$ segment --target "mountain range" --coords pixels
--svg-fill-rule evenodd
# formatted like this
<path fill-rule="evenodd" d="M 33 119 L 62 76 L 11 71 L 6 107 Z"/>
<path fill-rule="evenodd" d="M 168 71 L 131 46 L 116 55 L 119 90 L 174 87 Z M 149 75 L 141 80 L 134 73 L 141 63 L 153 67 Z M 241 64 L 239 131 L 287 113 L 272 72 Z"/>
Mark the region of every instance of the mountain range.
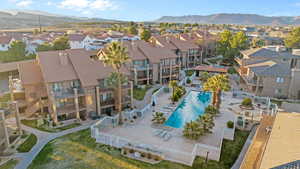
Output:
<path fill-rule="evenodd" d="M 221 14 L 203 15 L 197 15 L 175 16 L 164 16 L 154 21 L 157 22 L 163 22 L 182 23 L 190 23 L 211 24 L 229 24 L 250 25 L 300 25 L 300 17 L 298 16 L 265 16 L 254 14 L 239 14 L 219 13 Z"/>
<path fill-rule="evenodd" d="M 40 23 L 42 27 L 43 26 L 51 26 L 66 23 L 88 22 L 111 22 L 114 20 L 110 20 L 99 18 L 92 18 L 76 17 L 59 15 L 45 12 L 41 11 L 29 10 L 0 10 L 0 29 L 10 29 L 23 28 L 27 28 L 38 27 Z"/>

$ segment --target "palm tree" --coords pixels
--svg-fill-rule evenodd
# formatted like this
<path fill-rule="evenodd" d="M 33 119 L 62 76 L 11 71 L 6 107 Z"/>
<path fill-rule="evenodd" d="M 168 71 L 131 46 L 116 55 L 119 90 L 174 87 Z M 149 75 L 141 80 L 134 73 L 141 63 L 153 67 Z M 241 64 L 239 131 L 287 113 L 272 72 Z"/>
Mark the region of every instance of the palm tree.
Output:
<path fill-rule="evenodd" d="M 211 133 L 211 131 L 215 125 L 214 122 L 213 116 L 210 114 L 206 114 L 206 113 L 203 115 L 198 117 L 200 118 L 197 119 L 197 124 L 198 122 L 200 126 L 204 131 L 204 133 Z"/>
<path fill-rule="evenodd" d="M 117 110 L 120 114 L 119 119 L 119 123 L 122 124 L 122 95 L 121 97 L 122 93 L 121 79 L 122 75 L 120 71 L 123 66 L 129 59 L 128 53 L 126 48 L 122 46 L 123 45 L 119 42 L 113 42 L 110 44 L 102 50 L 98 52 L 97 56 L 99 60 L 103 61 L 104 64 L 112 67 L 117 75 L 117 86 L 118 103 Z"/>
<path fill-rule="evenodd" d="M 203 134 L 204 136 L 204 131 L 201 127 L 198 122 L 192 121 L 187 123 L 186 123 L 184 127 L 183 134 L 184 137 L 189 138 L 187 139 L 198 140 Z"/>
<path fill-rule="evenodd" d="M 153 119 L 151 120 L 155 123 L 159 124 L 163 124 L 166 120 L 166 118 L 162 112 L 155 112 L 157 113 L 153 114 Z"/>
<path fill-rule="evenodd" d="M 175 80 L 171 80 L 169 83 L 169 87 L 172 88 L 172 98 L 174 98 L 175 90 L 178 85 L 177 86 L 177 81 Z"/>
<path fill-rule="evenodd" d="M 218 114 L 219 114 L 219 110 L 215 107 L 211 105 L 209 105 L 209 106 L 205 108 L 205 112 L 206 114 L 210 114 L 210 115 L 214 116 Z"/>
<path fill-rule="evenodd" d="M 216 107 L 220 106 L 219 105 L 219 97 L 222 91 L 228 91 L 230 90 L 230 86 L 228 78 L 228 77 L 229 76 L 221 74 L 223 75 L 216 75 L 211 77 L 204 83 L 203 90 L 207 91 L 211 91 L 213 94 L 213 105 Z"/>
<path fill-rule="evenodd" d="M 200 78 L 204 83 L 212 76 L 207 72 L 202 72 L 200 76 Z"/>

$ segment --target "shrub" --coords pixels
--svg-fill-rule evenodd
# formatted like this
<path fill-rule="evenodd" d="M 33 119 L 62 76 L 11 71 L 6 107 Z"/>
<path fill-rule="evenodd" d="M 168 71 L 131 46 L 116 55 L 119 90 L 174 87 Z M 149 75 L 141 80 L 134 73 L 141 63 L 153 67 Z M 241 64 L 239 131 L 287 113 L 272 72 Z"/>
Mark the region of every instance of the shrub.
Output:
<path fill-rule="evenodd" d="M 236 74 L 237 73 L 235 69 L 232 67 L 231 66 L 228 70 L 228 73 L 231 74 Z"/>
<path fill-rule="evenodd" d="M 141 157 L 145 158 L 144 157 L 146 156 L 145 153 L 141 153 Z"/>
<path fill-rule="evenodd" d="M 252 102 L 251 98 L 245 98 L 242 102 L 241 104 L 243 105 L 241 106 L 252 107 Z"/>
<path fill-rule="evenodd" d="M 234 128 L 234 122 L 232 121 L 228 121 L 227 123 L 227 127 L 231 129 Z"/>
<path fill-rule="evenodd" d="M 191 82 L 190 78 L 187 78 L 186 83 L 188 84 L 192 83 Z"/>

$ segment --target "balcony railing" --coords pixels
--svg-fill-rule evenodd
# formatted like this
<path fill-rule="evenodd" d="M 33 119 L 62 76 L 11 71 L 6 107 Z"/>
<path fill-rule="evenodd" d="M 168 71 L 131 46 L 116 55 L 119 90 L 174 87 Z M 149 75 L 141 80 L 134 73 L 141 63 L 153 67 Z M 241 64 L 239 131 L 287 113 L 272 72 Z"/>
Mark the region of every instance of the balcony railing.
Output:
<path fill-rule="evenodd" d="M 75 104 L 68 104 L 63 106 L 57 107 L 57 110 L 58 114 L 69 113 L 71 113 L 76 112 L 76 108 Z M 86 109 L 86 106 L 82 104 L 79 104 L 79 111 L 83 111 L 82 110 Z"/>
<path fill-rule="evenodd" d="M 55 91 L 52 91 L 53 94 L 55 98 L 63 98 L 74 97 L 75 95 L 74 88 L 66 88 L 68 89 L 63 89 Z M 81 88 L 77 88 L 78 94 L 79 96 L 84 94 L 84 90 Z"/>

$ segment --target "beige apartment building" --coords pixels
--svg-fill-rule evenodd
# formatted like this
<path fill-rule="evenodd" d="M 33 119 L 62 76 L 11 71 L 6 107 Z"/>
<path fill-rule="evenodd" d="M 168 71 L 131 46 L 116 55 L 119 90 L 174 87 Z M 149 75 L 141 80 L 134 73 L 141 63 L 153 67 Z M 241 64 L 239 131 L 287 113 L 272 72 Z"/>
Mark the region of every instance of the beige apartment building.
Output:
<path fill-rule="evenodd" d="M 160 48 L 164 48 L 171 51 L 177 55 L 178 57 L 178 61 L 181 68 L 189 68 L 202 64 L 202 60 L 203 60 L 202 56 L 203 54 L 201 48 L 197 45 L 196 45 L 194 41 L 180 38 L 180 36 L 166 35 L 168 36 L 155 36 L 151 37 L 150 42 L 150 43 L 156 47 Z"/>
<path fill-rule="evenodd" d="M 40 111 L 43 112 L 48 112 L 54 122 L 59 122 L 76 119 L 81 120 L 85 119 L 93 112 L 100 116 L 101 115 L 114 115 L 117 103 L 115 98 L 116 94 L 115 89 L 107 85 L 106 80 L 110 75 L 113 70 L 110 66 L 105 66 L 102 62 L 94 60 L 92 56 L 96 54 L 82 49 L 69 49 L 71 50 L 57 51 L 39 52 L 35 61 L 19 65 L 20 78 L 24 89 L 27 106 L 26 114 L 33 114 Z M 122 105 L 123 109 L 131 107 L 132 97 L 131 92 L 133 88 L 130 81 L 122 87 Z M 121 71 L 126 75 L 130 75 L 126 68 Z"/>
<path fill-rule="evenodd" d="M 241 85 L 244 90 L 254 93 L 259 96 L 263 96 L 286 99 L 300 99 L 300 54 L 299 50 L 293 50 L 293 52 L 287 51 L 284 47 L 280 46 L 270 46 L 256 49 L 251 49 L 241 52 L 243 57 L 235 59 L 238 64 L 237 70 L 241 78 Z"/>

